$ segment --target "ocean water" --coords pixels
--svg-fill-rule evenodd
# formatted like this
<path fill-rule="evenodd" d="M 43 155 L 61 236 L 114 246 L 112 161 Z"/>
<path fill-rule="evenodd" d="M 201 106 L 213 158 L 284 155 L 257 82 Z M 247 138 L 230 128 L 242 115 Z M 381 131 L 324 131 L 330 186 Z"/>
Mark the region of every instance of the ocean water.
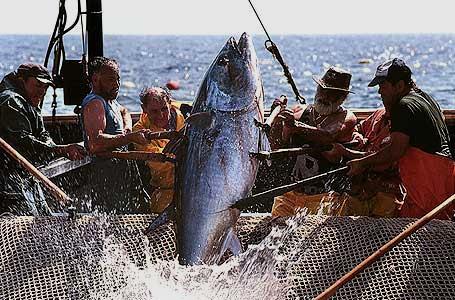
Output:
<path fill-rule="evenodd" d="M 415 80 L 420 87 L 434 96 L 438 101 L 442 108 L 455 108 L 455 34 L 427 34 L 423 35 L 292 35 L 272 37 L 280 50 L 293 75 L 295 83 L 308 102 L 312 102 L 316 87 L 311 75 L 322 75 L 329 66 L 334 65 L 350 70 L 353 75 L 351 83 L 353 92 L 344 105 L 353 108 L 375 108 L 382 105 L 376 88 L 367 88 L 368 82 L 372 79 L 377 65 L 388 58 L 397 57 L 403 58 L 413 70 Z M 104 39 L 104 55 L 118 59 L 121 69 L 121 84 L 119 101 L 131 111 L 140 111 L 138 96 L 141 89 L 148 85 L 163 86 L 169 80 L 177 80 L 180 84 L 180 89 L 172 92 L 175 99 L 192 103 L 206 70 L 229 36 L 132 36 L 106 35 Z M 0 35 L 0 77 L 13 70 L 22 62 L 31 61 L 43 63 L 49 37 L 44 35 Z M 264 84 L 266 105 L 268 108 L 275 97 L 283 94 L 288 95 L 290 99 L 294 99 L 293 93 L 283 74 L 281 66 L 264 47 L 265 36 L 258 35 L 253 38 L 258 55 Z M 82 52 L 82 44 L 79 36 L 66 36 L 65 41 L 66 59 L 80 59 Z M 74 107 L 63 105 L 62 91 L 58 90 L 58 114 L 72 113 Z M 51 88 L 46 96 L 43 110 L 45 114 L 51 114 Z"/>

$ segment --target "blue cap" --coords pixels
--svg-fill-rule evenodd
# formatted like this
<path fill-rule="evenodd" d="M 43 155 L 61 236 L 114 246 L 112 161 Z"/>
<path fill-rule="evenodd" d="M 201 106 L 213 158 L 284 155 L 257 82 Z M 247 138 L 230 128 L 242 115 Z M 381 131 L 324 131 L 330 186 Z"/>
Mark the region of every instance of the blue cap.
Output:
<path fill-rule="evenodd" d="M 405 63 L 404 61 L 398 58 L 393 59 L 385 62 L 378 66 L 376 71 L 375 76 L 372 81 L 368 84 L 369 88 L 375 86 L 385 81 L 396 82 L 402 80 L 408 83 L 411 81 L 411 75 L 412 73 L 410 69 Z"/>

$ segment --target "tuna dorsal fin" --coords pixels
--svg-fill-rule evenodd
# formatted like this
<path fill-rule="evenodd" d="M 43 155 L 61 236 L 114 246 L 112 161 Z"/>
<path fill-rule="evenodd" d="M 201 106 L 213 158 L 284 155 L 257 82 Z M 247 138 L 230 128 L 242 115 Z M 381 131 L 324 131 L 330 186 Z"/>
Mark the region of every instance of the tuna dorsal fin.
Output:
<path fill-rule="evenodd" d="M 175 221 L 175 209 L 174 202 L 172 202 L 168 207 L 151 222 L 145 231 L 146 235 L 151 233 L 163 225 L 171 221 Z"/>
<path fill-rule="evenodd" d="M 213 119 L 214 113 L 210 111 L 206 111 L 204 112 L 199 112 L 191 114 L 186 120 L 186 123 L 190 125 L 191 126 L 195 126 L 201 129 L 205 129 L 211 127 L 211 126 Z"/>

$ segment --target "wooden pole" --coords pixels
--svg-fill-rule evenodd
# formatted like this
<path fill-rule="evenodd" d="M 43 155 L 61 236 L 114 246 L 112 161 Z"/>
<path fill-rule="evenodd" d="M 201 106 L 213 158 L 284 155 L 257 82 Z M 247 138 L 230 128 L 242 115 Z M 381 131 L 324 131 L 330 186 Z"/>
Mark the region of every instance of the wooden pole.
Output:
<path fill-rule="evenodd" d="M 353 269 L 338 280 L 323 292 L 316 297 L 315 300 L 320 300 L 327 299 L 335 294 L 338 289 L 351 280 L 359 273 L 367 267 L 376 261 L 400 242 L 404 239 L 412 234 L 422 227 L 434 218 L 445 209 L 451 205 L 455 200 L 455 194 L 447 199 L 436 207 L 431 211 L 424 216 L 419 219 L 408 228 L 388 242 L 367 258 L 358 265 Z"/>
<path fill-rule="evenodd" d="M 114 151 L 110 152 L 106 152 L 95 154 L 99 157 L 108 158 L 115 158 L 129 160 L 141 160 L 145 161 L 147 160 L 160 162 L 164 162 L 168 161 L 170 162 L 174 162 L 174 159 L 165 154 L 161 153 L 155 153 L 143 151 Z"/>
<path fill-rule="evenodd" d="M 69 196 L 64 193 L 61 189 L 52 182 L 45 176 L 35 167 L 29 162 L 19 153 L 11 146 L 4 140 L 0 136 L 0 145 L 2 149 L 3 149 L 22 166 L 32 175 L 44 184 L 49 191 L 57 200 L 62 206 L 66 206 L 72 203 L 73 201 Z"/>

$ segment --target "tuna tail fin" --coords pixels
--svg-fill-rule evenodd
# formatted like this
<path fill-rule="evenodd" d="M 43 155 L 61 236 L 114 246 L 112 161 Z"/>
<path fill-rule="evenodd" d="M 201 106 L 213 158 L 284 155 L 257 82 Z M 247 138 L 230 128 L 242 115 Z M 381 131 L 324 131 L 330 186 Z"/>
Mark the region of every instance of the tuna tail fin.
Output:
<path fill-rule="evenodd" d="M 171 220 L 175 220 L 176 216 L 174 203 L 172 202 L 168 207 L 151 222 L 147 228 L 144 233 L 147 235 L 151 233 L 163 225 L 171 221 Z"/>
<path fill-rule="evenodd" d="M 217 264 L 222 263 L 225 257 L 225 254 L 229 251 L 235 256 L 239 255 L 243 250 L 241 243 L 238 237 L 234 231 L 232 227 L 231 227 L 227 233 L 224 240 L 221 248 L 220 251 L 215 259 L 214 259 Z"/>

